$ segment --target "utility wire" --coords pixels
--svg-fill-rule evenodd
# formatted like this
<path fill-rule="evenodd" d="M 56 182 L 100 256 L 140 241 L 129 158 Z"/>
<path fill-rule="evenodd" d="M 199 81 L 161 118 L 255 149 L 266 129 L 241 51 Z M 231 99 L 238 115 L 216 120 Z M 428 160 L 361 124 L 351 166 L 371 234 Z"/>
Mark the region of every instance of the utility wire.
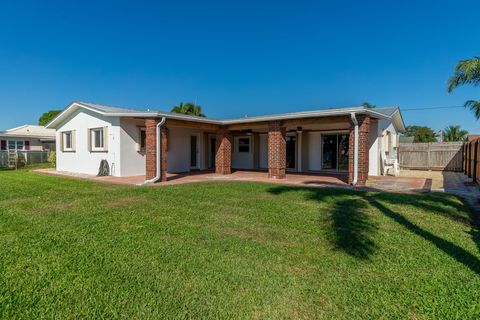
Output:
<path fill-rule="evenodd" d="M 441 107 L 428 107 L 410 108 L 405 108 L 407 109 L 401 108 L 401 110 L 402 112 L 407 111 L 427 110 L 438 109 L 442 109 L 459 108 L 464 108 L 464 106 L 443 106 Z"/>

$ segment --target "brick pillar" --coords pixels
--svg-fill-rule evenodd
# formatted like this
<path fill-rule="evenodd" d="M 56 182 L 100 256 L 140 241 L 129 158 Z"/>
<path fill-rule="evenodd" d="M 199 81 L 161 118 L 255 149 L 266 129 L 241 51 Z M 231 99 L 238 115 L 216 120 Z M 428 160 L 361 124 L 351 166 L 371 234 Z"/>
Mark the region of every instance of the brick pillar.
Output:
<path fill-rule="evenodd" d="M 231 172 L 232 145 L 232 139 L 231 135 L 228 130 L 222 128 L 218 130 L 216 140 L 216 148 L 215 163 L 216 173 L 221 174 L 230 174 Z"/>
<path fill-rule="evenodd" d="M 268 142 L 268 178 L 281 179 L 286 178 L 286 128 L 281 126 L 281 121 L 274 121 L 269 123 Z"/>
<path fill-rule="evenodd" d="M 359 125 L 358 132 L 359 137 L 358 144 L 358 176 L 357 185 L 361 186 L 365 185 L 368 178 L 369 166 L 369 139 L 368 139 L 370 127 L 370 117 L 366 115 L 357 115 L 358 127 Z M 353 182 L 354 172 L 354 156 L 355 152 L 354 147 L 355 136 L 354 125 L 355 124 L 351 123 L 349 138 L 349 183 Z"/>
<path fill-rule="evenodd" d="M 154 179 L 156 175 L 157 159 L 156 138 L 157 140 L 156 131 L 156 127 L 159 121 L 156 119 L 146 119 L 145 123 L 146 127 L 146 180 Z M 167 147 L 167 129 L 164 124 L 161 129 L 160 133 L 162 138 L 161 142 L 161 151 L 162 157 L 160 166 L 161 172 L 160 181 L 166 181 L 167 179 L 166 175 Z"/>

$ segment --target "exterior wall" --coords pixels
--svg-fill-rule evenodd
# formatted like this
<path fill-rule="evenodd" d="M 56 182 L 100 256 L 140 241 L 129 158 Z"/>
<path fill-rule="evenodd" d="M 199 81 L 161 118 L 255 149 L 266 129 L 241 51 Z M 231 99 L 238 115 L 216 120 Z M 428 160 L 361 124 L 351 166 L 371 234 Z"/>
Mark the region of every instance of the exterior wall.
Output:
<path fill-rule="evenodd" d="M 380 146 L 379 139 L 379 130 L 378 121 L 372 121 L 370 128 L 369 137 L 369 175 L 376 176 L 380 175 L 380 153 L 379 144 Z"/>
<path fill-rule="evenodd" d="M 259 158 L 259 168 L 262 169 L 268 169 L 268 134 L 259 134 L 259 153 L 260 151 Z"/>
<path fill-rule="evenodd" d="M 369 143 L 370 146 L 369 151 L 369 175 L 374 176 L 378 176 L 382 174 L 381 153 L 385 148 L 385 141 L 386 137 L 383 137 L 384 130 L 387 130 L 392 133 L 392 138 L 396 139 L 397 134 L 398 134 L 393 124 L 390 120 L 377 120 L 379 121 L 374 121 L 370 124 Z M 390 146 L 389 150 L 385 150 L 387 156 L 392 157 L 397 157 L 397 149 Z"/>
<path fill-rule="evenodd" d="M 205 147 L 205 135 L 202 130 L 198 129 L 179 127 L 172 127 L 168 126 L 168 119 L 167 121 L 167 127 L 169 131 L 168 135 L 167 158 L 167 172 L 178 173 L 183 172 L 187 172 L 191 171 L 190 162 L 191 143 L 190 138 L 192 135 L 197 136 L 197 162 L 198 166 L 197 169 L 206 169 L 207 165 L 205 159 L 206 159 L 205 152 L 206 148 Z"/>
<path fill-rule="evenodd" d="M 253 153 L 254 145 L 254 139 L 253 135 L 249 136 L 234 136 L 233 139 L 232 165 L 232 168 L 237 169 L 254 169 L 254 157 Z M 250 138 L 250 145 L 249 152 L 238 152 L 238 148 L 239 144 L 238 142 L 240 138 Z"/>
<path fill-rule="evenodd" d="M 101 160 L 107 160 L 110 167 L 110 174 L 116 176 L 121 176 L 120 149 L 120 119 L 117 117 L 104 117 L 96 113 L 83 109 L 75 112 L 65 121 L 58 128 L 56 133 L 57 145 L 57 170 L 85 174 L 97 174 L 98 172 Z M 88 129 L 99 127 L 108 127 L 108 151 L 104 152 L 90 152 L 88 149 Z M 63 152 L 61 149 L 61 133 L 65 131 L 75 131 L 75 152 Z"/>
<path fill-rule="evenodd" d="M 314 171 L 318 171 L 322 169 L 322 153 L 321 132 L 309 132 L 303 135 L 308 135 L 308 165 L 307 170 Z"/>
<path fill-rule="evenodd" d="M 145 127 L 145 121 L 140 119 L 132 119 L 122 118 L 120 121 L 120 139 L 121 149 L 120 147 L 121 163 L 120 172 L 121 176 L 129 176 L 146 175 L 146 166 L 145 151 L 141 151 L 139 147 L 140 141 L 140 129 Z"/>

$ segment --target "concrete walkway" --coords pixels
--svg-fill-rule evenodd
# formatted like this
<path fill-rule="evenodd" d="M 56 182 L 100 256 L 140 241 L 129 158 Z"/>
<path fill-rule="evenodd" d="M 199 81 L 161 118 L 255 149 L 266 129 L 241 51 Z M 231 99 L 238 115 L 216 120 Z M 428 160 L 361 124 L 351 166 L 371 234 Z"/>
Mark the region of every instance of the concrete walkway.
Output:
<path fill-rule="evenodd" d="M 319 174 L 315 174 L 287 173 L 286 179 L 269 179 L 266 171 L 246 171 L 238 170 L 228 175 L 217 174 L 211 171 L 196 171 L 183 174 L 167 174 L 168 181 L 155 184 L 151 184 L 148 186 L 164 186 L 188 183 L 201 182 L 224 181 L 242 181 L 263 182 L 312 187 L 329 187 L 352 188 L 347 182 L 347 178 L 346 174 L 325 173 Z M 143 184 L 146 176 L 116 177 L 110 176 L 100 177 L 92 175 L 69 173 L 70 172 L 60 172 L 53 169 L 39 169 L 33 171 L 39 173 L 75 178 L 91 180 L 116 184 L 129 185 L 134 185 L 138 186 Z"/>
<path fill-rule="evenodd" d="M 454 194 L 463 198 L 480 217 L 480 188 L 462 173 L 456 172 L 402 170 L 400 177 L 389 176 L 369 177 L 366 187 L 359 187 L 360 190 L 382 191 L 408 193 L 425 192 L 444 192 Z M 311 173 L 306 174 L 294 173 L 287 173 L 286 179 L 277 180 L 269 179 L 265 171 L 246 171 L 238 170 L 229 175 L 222 175 L 209 171 L 199 171 L 182 174 L 167 174 L 168 181 L 151 186 L 163 186 L 196 182 L 229 181 L 242 181 L 265 182 L 310 187 L 333 187 L 349 189 L 354 189 L 347 182 L 346 174 L 323 173 L 319 174 Z M 118 177 L 107 176 L 99 177 L 93 175 L 77 174 L 65 172 L 59 172 L 52 169 L 39 169 L 33 171 L 39 173 L 91 180 L 108 183 L 127 185 L 142 185 L 146 176 Z"/>

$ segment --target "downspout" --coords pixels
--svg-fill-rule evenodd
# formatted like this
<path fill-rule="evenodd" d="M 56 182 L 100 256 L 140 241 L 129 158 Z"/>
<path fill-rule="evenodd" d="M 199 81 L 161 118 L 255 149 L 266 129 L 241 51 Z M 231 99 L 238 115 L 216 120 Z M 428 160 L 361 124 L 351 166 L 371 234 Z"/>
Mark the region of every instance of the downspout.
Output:
<path fill-rule="evenodd" d="M 156 182 L 160 179 L 161 175 L 161 161 L 162 157 L 161 146 L 161 128 L 164 123 L 165 123 L 166 119 L 165 117 L 162 117 L 161 121 L 157 124 L 156 129 L 156 161 L 157 159 L 156 168 L 156 175 L 154 178 L 147 180 L 144 181 L 143 185 Z"/>
<path fill-rule="evenodd" d="M 358 178 L 358 144 L 359 140 L 358 133 L 358 122 L 354 112 L 351 112 L 351 119 L 354 125 L 354 165 L 353 180 L 351 184 L 354 186 L 357 184 Z"/>

